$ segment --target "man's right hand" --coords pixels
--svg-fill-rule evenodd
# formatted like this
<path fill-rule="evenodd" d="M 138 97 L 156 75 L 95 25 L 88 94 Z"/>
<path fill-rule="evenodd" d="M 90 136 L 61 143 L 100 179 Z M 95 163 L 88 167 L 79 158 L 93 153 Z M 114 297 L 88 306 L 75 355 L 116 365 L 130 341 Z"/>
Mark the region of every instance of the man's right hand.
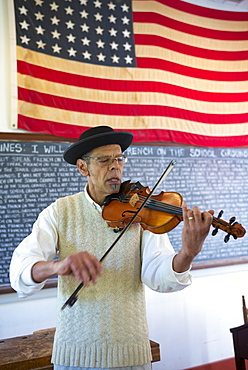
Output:
<path fill-rule="evenodd" d="M 85 251 L 81 251 L 67 257 L 61 261 L 44 262 L 42 261 L 37 263 L 33 265 L 32 270 L 32 279 L 37 283 L 41 282 L 53 276 L 60 275 L 73 275 L 80 283 L 83 282 L 87 287 L 91 281 L 95 284 L 102 273 L 102 266 L 98 259 L 92 255 Z"/>

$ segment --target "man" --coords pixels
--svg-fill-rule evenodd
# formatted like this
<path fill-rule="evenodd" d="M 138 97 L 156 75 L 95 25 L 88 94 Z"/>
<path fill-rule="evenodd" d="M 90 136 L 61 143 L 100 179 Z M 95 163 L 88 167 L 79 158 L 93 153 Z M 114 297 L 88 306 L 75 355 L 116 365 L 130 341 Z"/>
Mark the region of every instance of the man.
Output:
<path fill-rule="evenodd" d="M 32 233 L 20 244 L 14 252 L 10 268 L 11 284 L 21 298 L 30 295 L 42 288 L 49 277 L 58 275 L 58 313 L 52 360 L 55 370 L 91 368 L 135 367 L 140 370 L 147 370 L 151 368 L 151 355 L 145 311 L 144 283 L 152 289 L 161 292 L 169 292 L 183 289 L 191 283 L 190 266 L 195 256 L 200 252 L 211 225 L 213 211 L 201 213 L 197 206 L 188 211 L 186 204 L 182 205 L 184 222 L 181 250 L 176 254 L 173 249 L 166 234 L 157 235 L 143 230 L 139 224 L 133 224 L 118 242 L 102 265 L 99 260 L 114 241 L 117 236 L 102 217 L 102 206 L 106 196 L 119 192 L 125 159 L 123 153 L 132 142 L 132 133 L 116 131 L 107 126 L 99 126 L 86 131 L 80 136 L 79 141 L 70 146 L 64 153 L 64 159 L 69 163 L 77 166 L 80 173 L 87 178 L 88 182 L 84 192 L 59 199 L 41 212 L 33 227 Z M 62 311 L 61 307 L 82 281 L 86 287 L 72 307 L 68 306 Z M 53 261 L 58 252 L 59 261 Z"/>

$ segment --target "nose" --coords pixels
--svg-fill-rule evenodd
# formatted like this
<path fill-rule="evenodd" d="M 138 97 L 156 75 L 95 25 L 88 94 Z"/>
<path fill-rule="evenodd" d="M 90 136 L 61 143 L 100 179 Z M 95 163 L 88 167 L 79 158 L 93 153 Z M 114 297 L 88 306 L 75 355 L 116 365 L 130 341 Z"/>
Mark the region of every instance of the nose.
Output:
<path fill-rule="evenodd" d="M 119 164 L 118 158 L 112 158 L 111 161 L 110 165 L 111 169 L 119 168 L 120 166 L 120 162 Z"/>

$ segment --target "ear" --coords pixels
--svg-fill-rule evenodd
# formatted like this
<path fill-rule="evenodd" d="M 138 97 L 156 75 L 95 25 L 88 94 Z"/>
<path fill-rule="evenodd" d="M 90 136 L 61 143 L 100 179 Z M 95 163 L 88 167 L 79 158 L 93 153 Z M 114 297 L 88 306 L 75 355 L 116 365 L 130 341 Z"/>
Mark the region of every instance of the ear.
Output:
<path fill-rule="evenodd" d="M 77 166 L 80 173 L 84 176 L 88 176 L 89 174 L 89 172 L 87 164 L 83 159 L 78 159 L 76 163 Z"/>

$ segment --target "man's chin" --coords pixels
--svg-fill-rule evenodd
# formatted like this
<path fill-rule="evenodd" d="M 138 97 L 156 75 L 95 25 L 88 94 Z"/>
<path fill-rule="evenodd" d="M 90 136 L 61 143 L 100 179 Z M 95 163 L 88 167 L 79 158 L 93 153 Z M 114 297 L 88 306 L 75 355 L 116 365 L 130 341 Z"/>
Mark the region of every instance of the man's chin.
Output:
<path fill-rule="evenodd" d="M 111 193 L 118 193 L 120 189 L 120 184 L 118 183 L 111 183 L 113 184 L 109 184 L 110 190 L 111 188 Z"/>

